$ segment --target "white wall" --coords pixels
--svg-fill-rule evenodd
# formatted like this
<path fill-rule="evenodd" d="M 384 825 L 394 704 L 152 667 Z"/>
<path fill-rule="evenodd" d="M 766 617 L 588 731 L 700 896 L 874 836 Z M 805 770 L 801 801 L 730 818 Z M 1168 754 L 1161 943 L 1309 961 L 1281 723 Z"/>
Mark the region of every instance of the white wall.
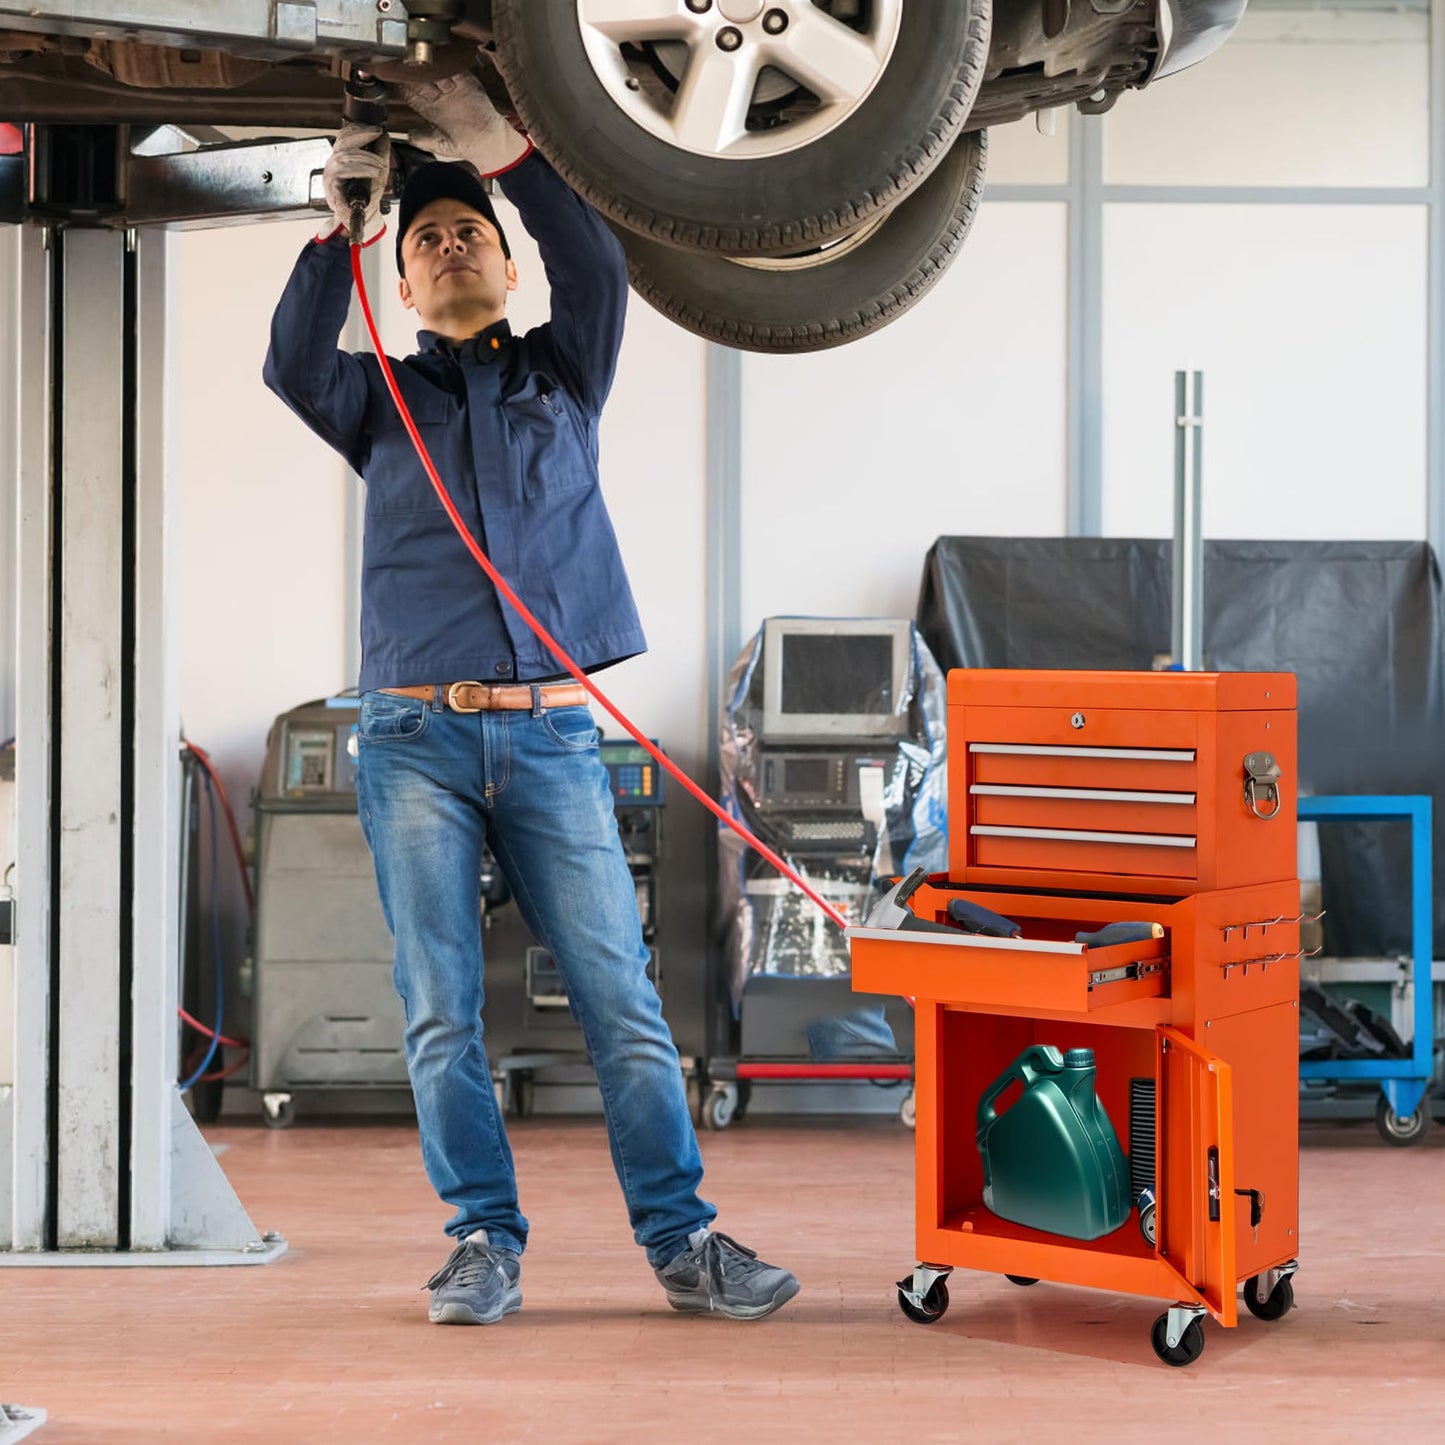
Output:
<path fill-rule="evenodd" d="M 316 229 L 307 221 L 174 234 L 169 255 L 172 326 L 168 362 L 172 401 L 172 461 L 180 503 L 180 640 L 181 704 L 185 735 L 213 755 L 237 804 L 243 804 L 259 770 L 266 727 L 275 713 L 343 686 L 344 464 L 263 387 L 260 376 L 272 308 L 301 245 Z"/>
<path fill-rule="evenodd" d="M 1277 539 L 1423 539 L 1426 531 L 1426 215 L 1423 207 L 1166 206 L 1130 204 L 1106 208 L 1103 531 L 1114 536 L 1165 536 L 1173 534 L 1174 370 L 1198 368 L 1205 373 L 1203 524 L 1205 536 Z"/>
<path fill-rule="evenodd" d="M 942 534 L 1058 535 L 1065 527 L 1066 213 L 1061 203 L 984 203 L 963 254 L 929 297 L 896 322 L 871 337 L 832 351 L 796 357 L 746 356 L 743 365 L 742 623 L 745 635 L 768 615 L 796 613 L 912 616 L 926 550 Z"/>
<path fill-rule="evenodd" d="M 1206 62 L 1119 102 L 1106 123 L 1105 176 L 1112 183 L 1170 185 L 1424 186 L 1429 180 L 1429 18 L 1422 5 L 1417 9 L 1351 6 L 1273 10 L 1254 2 L 1230 40 Z"/>

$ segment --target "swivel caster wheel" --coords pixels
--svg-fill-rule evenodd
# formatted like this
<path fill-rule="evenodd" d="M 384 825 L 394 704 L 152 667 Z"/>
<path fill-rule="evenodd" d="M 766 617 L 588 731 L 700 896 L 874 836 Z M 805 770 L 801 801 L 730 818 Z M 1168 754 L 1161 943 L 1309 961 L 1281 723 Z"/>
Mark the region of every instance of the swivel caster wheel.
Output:
<path fill-rule="evenodd" d="M 720 1131 L 730 1126 L 736 1116 L 739 1096 L 737 1086 L 730 1084 L 714 1086 L 704 1103 L 703 1110 L 704 1123 L 711 1129 Z"/>
<path fill-rule="evenodd" d="M 1403 1117 L 1396 1114 L 1387 1097 L 1382 1094 L 1377 1102 L 1376 1121 L 1378 1131 L 1385 1142 L 1395 1147 L 1408 1147 L 1419 1143 L 1425 1138 L 1431 1123 L 1428 1101 L 1422 1099 L 1412 1114 Z"/>
<path fill-rule="evenodd" d="M 911 1130 L 916 1128 L 916 1103 L 914 1090 L 910 1087 L 901 1102 L 899 1109 L 899 1119 L 904 1127 Z"/>
<path fill-rule="evenodd" d="M 1170 1312 L 1166 1312 L 1155 1321 L 1151 1331 L 1151 1343 L 1157 1357 L 1171 1366 L 1182 1367 L 1194 1363 L 1203 1352 L 1205 1341 L 1202 1318 L 1196 1315 L 1183 1330 L 1174 1344 L 1169 1343 Z"/>
<path fill-rule="evenodd" d="M 1243 1293 L 1244 1303 L 1251 1314 L 1264 1321 L 1271 1322 L 1279 1320 L 1294 1307 L 1294 1293 L 1290 1275 L 1286 1274 L 1282 1277 L 1275 1277 L 1271 1286 L 1271 1275 L 1255 1275 L 1245 1281 Z"/>
<path fill-rule="evenodd" d="M 263 1115 L 266 1125 L 273 1129 L 288 1129 L 295 1123 L 295 1112 L 294 1103 L 291 1094 L 275 1093 L 265 1093 L 263 1097 Z"/>
<path fill-rule="evenodd" d="M 901 1312 L 912 1322 L 928 1325 L 938 1322 L 947 1311 L 949 1304 L 949 1295 L 946 1278 L 937 1278 L 920 1298 L 914 1297 L 911 1288 L 912 1278 L 898 1282 L 898 1301 Z"/>

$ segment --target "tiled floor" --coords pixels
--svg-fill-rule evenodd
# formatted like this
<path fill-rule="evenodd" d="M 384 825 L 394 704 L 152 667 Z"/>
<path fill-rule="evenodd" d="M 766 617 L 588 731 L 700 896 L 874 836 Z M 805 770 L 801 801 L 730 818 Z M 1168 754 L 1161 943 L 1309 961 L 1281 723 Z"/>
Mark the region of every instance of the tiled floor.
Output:
<path fill-rule="evenodd" d="M 1431 1442 L 1445 1439 L 1445 1128 L 1418 1150 L 1387 1150 L 1370 1125 L 1307 1126 L 1303 1154 L 1303 1256 L 1295 1312 L 1275 1326 L 1245 1318 L 1233 1333 L 1210 1323 L 1204 1357 L 1184 1371 L 1156 1362 L 1146 1339 L 1157 1302 L 1041 1285 L 1026 1292 L 993 1277 L 954 1275 L 952 1311 L 933 1328 L 906 1322 L 891 1284 L 911 1267 L 912 1139 L 892 1121 L 787 1124 L 755 1120 L 704 1139 L 710 1196 L 721 1206 L 720 1225 L 801 1275 L 804 1293 L 773 1320 L 746 1325 L 672 1315 L 631 1241 L 600 1128 L 591 1122 L 530 1121 L 513 1129 L 525 1206 L 533 1222 L 521 1313 L 490 1329 L 429 1327 L 420 1285 L 445 1256 L 444 1211 L 428 1193 L 412 1128 L 358 1123 L 334 1127 L 304 1120 L 287 1133 L 231 1124 L 210 1132 L 257 1226 L 285 1234 L 292 1252 L 268 1268 L 193 1270 L 0 1270 L 0 1398 L 48 1409 L 37 1445 L 109 1445 L 113 1442 L 503 1442 L 1024 1441 L 1110 1441 Z"/>

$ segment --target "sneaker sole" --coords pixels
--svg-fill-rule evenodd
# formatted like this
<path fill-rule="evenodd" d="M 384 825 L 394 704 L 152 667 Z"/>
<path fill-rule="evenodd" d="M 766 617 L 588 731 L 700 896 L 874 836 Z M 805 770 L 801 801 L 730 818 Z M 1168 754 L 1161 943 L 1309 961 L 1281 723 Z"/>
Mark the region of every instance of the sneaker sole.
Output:
<path fill-rule="evenodd" d="M 796 1296 L 800 1291 L 801 1286 L 795 1278 L 780 1287 L 770 1301 L 760 1305 L 725 1307 L 709 1303 L 705 1296 L 683 1295 L 668 1293 L 667 1298 L 671 1307 L 678 1312 L 702 1315 L 715 1315 L 734 1320 L 750 1320 L 761 1319 L 774 1312 Z"/>
<path fill-rule="evenodd" d="M 429 1311 L 430 1323 L 448 1325 L 489 1325 L 497 1323 L 506 1315 L 519 1312 L 522 1302 L 520 1289 L 509 1292 L 498 1309 L 482 1315 L 463 1302 L 449 1302 L 439 1306 L 433 1305 Z"/>

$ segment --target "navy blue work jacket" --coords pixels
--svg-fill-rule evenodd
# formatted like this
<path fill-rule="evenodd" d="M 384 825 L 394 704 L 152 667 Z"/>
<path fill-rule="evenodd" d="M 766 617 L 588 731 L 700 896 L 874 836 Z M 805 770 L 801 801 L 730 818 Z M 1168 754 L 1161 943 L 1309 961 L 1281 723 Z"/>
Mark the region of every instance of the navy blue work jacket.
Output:
<path fill-rule="evenodd" d="M 500 573 L 578 664 L 588 671 L 646 650 L 643 634 L 598 480 L 598 421 L 610 387 L 623 330 L 628 283 L 621 246 L 599 217 L 534 153 L 499 180 L 539 247 L 551 292 L 551 321 L 515 338 L 505 320 L 459 346 L 422 331 L 417 353 L 393 365 L 397 383 L 462 518 Z M 563 669 L 490 582 L 457 536 L 418 459 L 372 354 L 340 352 L 334 344 L 347 319 L 352 282 L 348 245 L 337 237 L 305 246 L 276 309 L 263 375 L 267 385 L 366 481 L 359 689 L 477 680 L 491 682 L 556 677 Z"/>

